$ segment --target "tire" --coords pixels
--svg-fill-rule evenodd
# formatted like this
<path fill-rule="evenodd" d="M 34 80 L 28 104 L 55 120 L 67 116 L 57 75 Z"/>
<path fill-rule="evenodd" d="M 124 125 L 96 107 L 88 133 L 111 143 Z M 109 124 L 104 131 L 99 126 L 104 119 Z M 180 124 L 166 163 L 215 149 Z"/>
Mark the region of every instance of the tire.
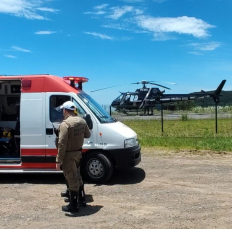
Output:
<path fill-rule="evenodd" d="M 104 183 L 109 180 L 112 175 L 113 171 L 113 166 L 111 162 L 106 156 L 99 152 L 94 152 L 84 156 L 84 158 L 82 168 L 83 169 L 82 172 L 85 179 L 93 183 Z"/>

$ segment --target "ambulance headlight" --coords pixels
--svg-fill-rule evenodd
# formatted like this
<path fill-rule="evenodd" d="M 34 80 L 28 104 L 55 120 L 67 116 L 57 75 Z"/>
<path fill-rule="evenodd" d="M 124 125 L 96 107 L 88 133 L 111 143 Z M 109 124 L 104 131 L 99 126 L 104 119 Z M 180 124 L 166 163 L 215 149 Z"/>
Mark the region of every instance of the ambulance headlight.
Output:
<path fill-rule="evenodd" d="M 132 138 L 130 139 L 126 139 L 124 142 L 124 147 L 127 148 L 133 147 L 137 145 L 138 145 L 138 143 L 137 139 Z"/>

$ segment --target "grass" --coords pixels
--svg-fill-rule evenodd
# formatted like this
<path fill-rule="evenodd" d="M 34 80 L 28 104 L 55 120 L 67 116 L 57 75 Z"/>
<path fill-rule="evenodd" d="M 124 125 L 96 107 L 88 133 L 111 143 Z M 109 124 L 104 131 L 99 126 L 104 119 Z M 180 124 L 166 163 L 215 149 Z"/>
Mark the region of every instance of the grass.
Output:
<path fill-rule="evenodd" d="M 163 134 L 161 130 L 161 122 L 158 120 L 126 120 L 122 122 L 130 127 L 137 133 L 140 145 L 143 147 L 149 147 L 162 149 L 175 150 L 185 149 L 198 150 L 226 151 L 232 151 L 232 119 L 218 119 L 218 134 L 215 133 L 215 119 L 196 120 L 188 119 L 186 120 L 164 120 Z"/>

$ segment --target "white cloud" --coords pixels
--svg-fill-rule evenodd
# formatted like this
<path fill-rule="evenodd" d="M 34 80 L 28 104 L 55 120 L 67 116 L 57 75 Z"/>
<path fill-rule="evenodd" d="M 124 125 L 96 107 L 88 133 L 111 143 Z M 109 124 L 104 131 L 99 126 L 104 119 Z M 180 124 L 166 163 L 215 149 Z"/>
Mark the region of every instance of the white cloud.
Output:
<path fill-rule="evenodd" d="M 143 10 L 139 9 L 134 9 L 134 11 L 133 11 L 135 15 L 139 15 L 143 14 Z"/>
<path fill-rule="evenodd" d="M 58 12 L 59 10 L 51 8 L 44 7 L 40 7 L 36 9 L 38 10 L 48 12 Z"/>
<path fill-rule="evenodd" d="M 153 2 L 162 3 L 168 1 L 166 0 L 153 0 Z"/>
<path fill-rule="evenodd" d="M 211 42 L 207 44 L 205 44 L 199 49 L 205 51 L 210 51 L 214 50 L 222 45 L 220 44 L 222 43 L 215 42 Z"/>
<path fill-rule="evenodd" d="M 94 9 L 99 10 L 101 10 L 107 7 L 109 4 L 103 4 L 101 5 L 95 6 Z"/>
<path fill-rule="evenodd" d="M 110 18 L 116 20 L 123 16 L 125 14 L 129 12 L 133 11 L 133 7 L 131 6 L 125 6 L 121 7 L 113 7 L 111 8 L 112 12 L 111 15 L 107 16 Z"/>
<path fill-rule="evenodd" d="M 35 34 L 40 35 L 48 35 L 56 33 L 56 31 L 38 31 L 36 32 L 35 33 Z"/>
<path fill-rule="evenodd" d="M 100 10 L 94 13 L 97 15 L 107 14 L 106 13 L 106 11 L 105 11 Z"/>
<path fill-rule="evenodd" d="M 198 55 L 204 55 L 202 53 L 194 51 L 190 52 L 188 52 L 189 54 Z"/>
<path fill-rule="evenodd" d="M 94 9 L 96 11 L 92 12 L 84 12 L 84 14 L 88 14 L 101 15 L 106 14 L 106 11 L 102 10 L 104 9 L 110 4 L 103 4 L 101 5 L 95 6 Z"/>
<path fill-rule="evenodd" d="M 16 46 L 11 46 L 12 50 L 16 51 L 25 52 L 32 52 L 30 50 L 26 49 Z"/>
<path fill-rule="evenodd" d="M 123 30 L 128 31 L 132 31 L 131 28 L 129 28 L 119 23 L 115 24 L 112 24 L 102 25 L 102 27 L 112 29 Z"/>
<path fill-rule="evenodd" d="M 88 14 L 101 15 L 106 14 L 106 11 L 99 10 L 101 11 L 93 12 L 84 12 L 84 14 Z"/>
<path fill-rule="evenodd" d="M 222 44 L 219 42 L 209 42 L 207 43 L 193 43 L 189 44 L 189 45 L 194 47 L 196 50 L 207 51 L 212 51 L 221 46 Z"/>
<path fill-rule="evenodd" d="M 158 18 L 142 16 L 137 16 L 136 18 L 138 26 L 149 31 L 154 33 L 156 36 L 160 34 L 167 33 L 173 33 L 193 35 L 195 37 L 200 38 L 209 36 L 207 29 L 215 27 L 215 26 L 208 24 L 202 20 L 192 17 L 182 16 L 184 17 L 170 18 Z"/>
<path fill-rule="evenodd" d="M 162 41 L 172 40 L 176 39 L 170 36 L 166 33 L 154 33 L 153 35 L 153 39 L 151 40 L 158 41 Z"/>
<path fill-rule="evenodd" d="M 83 33 L 91 35 L 97 37 L 98 37 L 102 39 L 114 40 L 115 38 L 112 37 L 104 34 L 93 32 L 85 32 Z"/>
<path fill-rule="evenodd" d="M 90 12 L 84 12 L 84 14 L 102 15 L 104 14 L 108 15 L 106 17 L 111 19 L 116 20 L 120 18 L 127 13 L 131 12 L 132 13 L 136 15 L 139 15 L 143 13 L 144 12 L 140 9 L 135 9 L 135 8 L 131 6 L 127 6 L 115 7 L 108 8 L 109 4 L 101 4 L 103 5 L 96 6 L 93 8 L 94 10 L 93 12 L 89 11 Z"/>
<path fill-rule="evenodd" d="M 11 14 L 18 17 L 24 17 L 28 19 L 34 19 L 41 20 L 45 20 L 46 18 L 38 13 L 36 12 L 39 11 L 56 12 L 57 10 L 50 8 L 42 7 L 42 5 L 47 1 L 43 0 L 0 0 L 0 13 Z"/>
<path fill-rule="evenodd" d="M 139 29 L 139 30 L 133 27 L 128 25 L 128 23 L 123 23 L 125 24 L 116 23 L 118 24 L 109 24 L 103 25 L 101 26 L 105 28 L 114 29 L 128 31 L 135 33 L 150 33 L 147 31 L 143 30 Z"/>
<path fill-rule="evenodd" d="M 5 57 L 13 59 L 18 58 L 16 56 L 10 55 L 4 55 Z"/>
<path fill-rule="evenodd" d="M 104 27 L 109 28 L 130 31 L 134 33 L 153 33 L 153 40 L 159 40 L 163 41 L 173 39 L 178 39 L 172 34 L 181 34 L 194 36 L 196 38 L 205 38 L 210 36 L 209 29 L 216 27 L 200 19 L 193 17 L 184 16 L 178 17 L 156 17 L 148 16 L 144 14 L 144 9 L 126 5 L 119 7 L 111 7 L 107 4 L 103 4 L 94 8 L 97 12 L 86 12 L 92 14 L 104 14 L 103 17 L 119 22 L 117 24 L 113 24 L 107 20 L 106 21 L 107 24 L 103 25 Z M 205 49 L 211 49 L 214 45 L 210 44 L 212 45 L 205 47 Z M 159 3 L 166 1 L 167 0 L 153 0 Z M 137 0 L 128 0 L 134 2 Z M 104 11 L 101 10 L 104 9 Z"/>
<path fill-rule="evenodd" d="M 137 3 L 144 2 L 144 0 L 122 0 L 123 2 L 132 3 Z"/>

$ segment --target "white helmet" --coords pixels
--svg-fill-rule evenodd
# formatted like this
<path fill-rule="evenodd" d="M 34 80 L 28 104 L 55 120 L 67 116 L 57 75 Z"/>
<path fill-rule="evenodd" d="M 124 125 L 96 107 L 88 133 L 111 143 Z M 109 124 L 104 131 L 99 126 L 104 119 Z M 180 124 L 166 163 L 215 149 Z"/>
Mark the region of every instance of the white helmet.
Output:
<path fill-rule="evenodd" d="M 61 109 L 73 110 L 73 112 L 76 108 L 75 104 L 71 101 L 68 101 L 64 103 L 60 108 Z"/>

